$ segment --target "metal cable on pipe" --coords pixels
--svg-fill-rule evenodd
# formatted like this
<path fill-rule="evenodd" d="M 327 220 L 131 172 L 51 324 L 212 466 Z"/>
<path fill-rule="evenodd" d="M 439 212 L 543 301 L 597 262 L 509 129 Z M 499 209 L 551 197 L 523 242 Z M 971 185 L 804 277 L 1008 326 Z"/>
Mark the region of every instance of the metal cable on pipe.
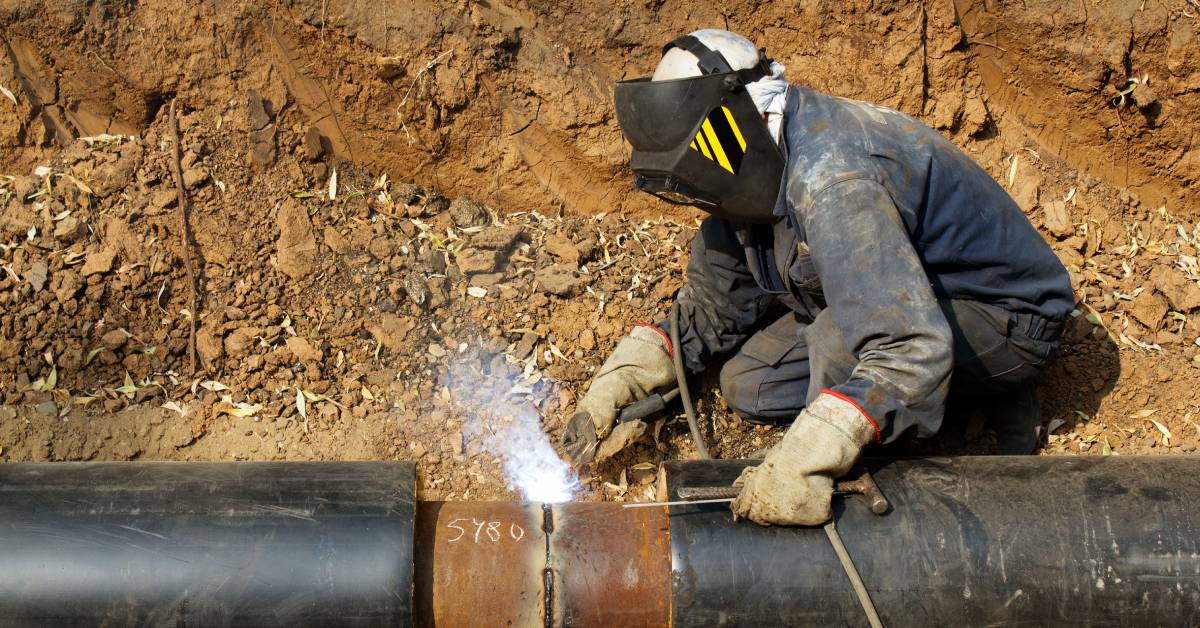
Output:
<path fill-rule="evenodd" d="M 692 402 L 686 379 L 686 371 L 684 367 L 682 353 L 683 349 L 680 342 L 679 327 L 679 309 L 678 300 L 672 304 L 670 315 L 670 326 L 669 333 L 672 346 L 672 354 L 675 373 L 680 397 L 687 419 L 688 424 L 699 455 L 702 459 L 711 459 L 699 428 L 698 421 Z"/>

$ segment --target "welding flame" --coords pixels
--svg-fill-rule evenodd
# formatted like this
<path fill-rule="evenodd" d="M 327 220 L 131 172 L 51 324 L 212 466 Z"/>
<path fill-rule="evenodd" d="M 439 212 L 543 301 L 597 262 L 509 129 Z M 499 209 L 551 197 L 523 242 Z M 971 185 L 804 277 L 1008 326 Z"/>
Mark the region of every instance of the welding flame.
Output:
<path fill-rule="evenodd" d="M 567 463 L 559 458 L 542 426 L 535 404 L 549 394 L 551 386 L 545 385 L 535 388 L 524 384 L 529 378 L 507 363 L 486 376 L 469 368 L 468 363 L 480 364 L 476 359 L 459 363 L 451 367 L 452 395 L 465 412 L 464 435 L 480 445 L 483 450 L 499 458 L 508 486 L 520 492 L 526 500 L 547 503 L 569 502 L 580 487 L 578 477 Z"/>

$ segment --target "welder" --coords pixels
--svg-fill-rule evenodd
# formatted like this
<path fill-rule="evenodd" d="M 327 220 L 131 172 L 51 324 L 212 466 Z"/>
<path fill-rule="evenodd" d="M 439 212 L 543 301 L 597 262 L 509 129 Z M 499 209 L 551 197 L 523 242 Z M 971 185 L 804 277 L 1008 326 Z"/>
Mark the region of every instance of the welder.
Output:
<path fill-rule="evenodd" d="M 692 373 L 720 367 L 720 391 L 731 408 L 747 422 L 790 424 L 782 440 L 740 478 L 734 513 L 762 524 L 813 525 L 829 520 L 833 481 L 851 468 L 864 448 L 910 435 L 925 439 L 978 406 L 996 433 L 999 453 L 1023 455 L 1036 449 L 1041 417 L 1035 381 L 1055 355 L 1074 297 L 1066 269 L 1009 195 L 983 169 L 945 138 L 911 117 L 880 106 L 832 96 L 787 82 L 783 68 L 747 39 L 728 31 L 705 29 L 675 39 L 666 46 L 653 76 L 616 83 L 615 100 L 618 122 L 631 148 L 636 187 L 671 203 L 694 205 L 708 213 L 693 241 L 685 283 L 676 296 L 679 346 L 671 346 L 669 321 L 635 326 L 596 373 L 562 439 L 575 463 L 589 462 L 600 444 L 616 450 L 638 435 L 614 426 L 620 408 L 675 385 L 674 351 Z"/>

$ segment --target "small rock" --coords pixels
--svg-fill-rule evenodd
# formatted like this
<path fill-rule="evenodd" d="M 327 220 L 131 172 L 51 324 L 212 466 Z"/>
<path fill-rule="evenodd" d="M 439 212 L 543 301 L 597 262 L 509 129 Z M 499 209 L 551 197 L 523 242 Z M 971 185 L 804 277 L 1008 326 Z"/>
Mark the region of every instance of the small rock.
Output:
<path fill-rule="evenodd" d="M 106 333 L 101 337 L 100 342 L 104 348 L 114 352 L 126 344 L 129 336 L 128 333 L 121 329 L 115 329 Z"/>
<path fill-rule="evenodd" d="M 96 274 L 106 273 L 111 270 L 116 258 L 116 250 L 106 247 L 87 256 L 80 272 L 85 277 Z"/>
<path fill-rule="evenodd" d="M 459 197 L 449 205 L 449 211 L 452 219 L 458 227 L 484 226 L 490 224 L 490 215 L 484 206 L 466 197 Z"/>
<path fill-rule="evenodd" d="M 389 259 L 393 254 L 396 248 L 396 244 L 391 238 L 385 237 L 377 237 L 372 239 L 367 249 L 375 259 L 385 261 Z"/>
<path fill-rule="evenodd" d="M 377 78 L 386 81 L 392 81 L 404 76 L 407 72 L 400 58 L 395 56 L 377 56 L 375 60 L 376 70 L 375 74 Z"/>
<path fill-rule="evenodd" d="M 376 323 L 369 323 L 364 327 L 389 351 L 402 351 L 408 348 L 407 334 L 416 327 L 416 321 L 410 317 L 388 314 L 381 317 L 380 322 Z"/>
<path fill-rule="evenodd" d="M 577 268 L 580 262 L 581 253 L 574 243 L 567 237 L 560 235 L 551 235 L 546 238 L 544 248 L 563 262 Z"/>
<path fill-rule="evenodd" d="M 586 351 L 590 351 L 596 348 L 596 344 L 595 335 L 591 329 L 585 329 L 580 334 L 578 343 L 580 348 Z"/>
<path fill-rule="evenodd" d="M 343 236 L 332 226 L 326 226 L 323 235 L 324 244 L 336 253 L 342 253 L 349 250 L 350 242 Z"/>
<path fill-rule="evenodd" d="M 1181 312 L 1187 313 L 1200 307 L 1200 286 L 1177 271 L 1165 266 L 1157 266 L 1151 271 L 1150 279 L 1156 289 L 1168 299 L 1172 307 Z"/>
<path fill-rule="evenodd" d="M 514 225 L 488 227 L 472 236 L 470 242 L 474 247 L 507 252 L 515 248 L 525 236 L 524 230 L 520 226 Z"/>
<path fill-rule="evenodd" d="M 250 91 L 247 95 L 247 102 L 250 126 L 251 130 L 260 130 L 267 126 L 272 120 L 272 116 L 270 112 L 271 102 L 264 100 L 260 94 L 254 91 Z"/>
<path fill-rule="evenodd" d="M 501 253 L 495 250 L 467 249 L 458 253 L 455 258 L 455 262 L 459 270 L 465 275 L 495 272 L 501 261 Z"/>
<path fill-rule="evenodd" d="M 535 280 L 540 289 L 548 293 L 563 297 L 574 296 L 580 292 L 587 282 L 573 267 L 563 264 L 557 264 L 535 271 Z"/>
<path fill-rule="evenodd" d="M 328 141 L 323 138 L 318 128 L 314 126 L 310 126 L 305 133 L 303 144 L 306 157 L 310 160 L 315 161 L 320 159 L 325 153 L 324 141 Z"/>
<path fill-rule="evenodd" d="M 447 211 L 451 204 L 448 198 L 434 192 L 428 192 L 424 202 L 420 210 L 420 215 L 435 215 Z"/>
<path fill-rule="evenodd" d="M 299 280 L 311 274 L 315 267 L 317 248 L 315 237 L 306 208 L 296 199 L 288 197 L 281 206 L 276 217 L 276 222 L 280 231 L 280 235 L 277 245 L 278 253 L 276 259 L 277 268 L 293 280 Z"/>
<path fill-rule="evenodd" d="M 1149 108 L 1158 101 L 1157 93 L 1151 85 L 1149 81 L 1139 83 L 1130 95 L 1131 98 L 1136 104 L 1139 109 L 1144 110 Z"/>
<path fill-rule="evenodd" d="M 423 189 L 415 184 L 400 182 L 393 185 L 391 196 L 395 202 L 406 205 L 414 205 L 425 193 Z"/>
<path fill-rule="evenodd" d="M 1160 330 L 1155 335 L 1155 343 L 1161 346 L 1171 346 L 1181 344 L 1184 340 L 1178 335 L 1166 330 Z"/>
<path fill-rule="evenodd" d="M 1134 300 L 1129 309 L 1131 316 L 1148 328 L 1156 330 L 1169 309 L 1167 301 L 1153 291 L 1145 290 Z"/>
<path fill-rule="evenodd" d="M 321 351 L 313 346 L 308 340 L 297 336 L 289 338 L 286 342 L 287 347 L 298 360 L 306 362 L 318 362 L 323 359 L 323 355 Z"/>
<path fill-rule="evenodd" d="M 1011 191 L 1012 198 L 1025 213 L 1029 214 L 1037 207 L 1039 199 L 1040 179 L 1031 167 L 1019 167 L 1018 174 Z"/>
<path fill-rule="evenodd" d="M 469 285 L 473 287 L 485 288 L 493 286 L 497 284 L 504 279 L 504 273 L 484 273 L 482 274 L 475 274 L 470 277 Z"/>
<path fill-rule="evenodd" d="M 276 124 L 269 124 L 265 128 L 251 132 L 251 142 L 250 159 L 252 164 L 259 167 L 268 167 L 276 162 L 277 154 L 277 138 L 278 130 Z"/>
<path fill-rule="evenodd" d="M 27 197 L 38 191 L 40 185 L 41 179 L 37 177 L 29 175 L 17 176 L 12 183 L 12 189 L 17 198 L 24 202 Z"/>
<path fill-rule="evenodd" d="M 224 346 L 221 338 L 207 329 L 201 329 L 197 331 L 196 340 L 196 348 L 198 356 L 205 368 L 214 369 L 217 365 L 224 355 Z"/>
<path fill-rule="evenodd" d="M 253 337 L 259 334 L 259 329 L 252 327 L 247 327 L 234 330 L 224 339 L 224 351 L 231 359 L 239 359 L 245 356 L 249 352 L 255 341 Z"/>
<path fill-rule="evenodd" d="M 1072 223 L 1068 212 L 1066 203 L 1061 200 L 1047 202 L 1043 204 L 1044 219 L 1046 228 L 1055 236 L 1061 238 L 1067 236 L 1074 232 L 1074 227 Z"/>
<path fill-rule="evenodd" d="M 38 414 L 47 417 L 53 417 L 57 415 L 58 411 L 57 405 L 52 401 L 45 401 L 34 405 L 34 411 Z"/>
<path fill-rule="evenodd" d="M 185 188 L 192 189 L 205 182 L 209 179 L 209 175 L 206 171 L 196 168 L 192 168 L 184 171 L 182 176 Z"/>
<path fill-rule="evenodd" d="M 437 343 L 431 343 L 428 348 L 428 353 L 435 358 L 440 358 L 445 357 L 447 353 L 446 349 Z"/>
<path fill-rule="evenodd" d="M 25 273 L 26 280 L 35 292 L 40 292 L 46 284 L 48 273 L 48 267 L 46 262 L 40 260 L 32 263 L 29 268 Z"/>
<path fill-rule="evenodd" d="M 511 355 L 517 360 L 525 360 L 533 350 L 539 338 L 537 334 L 532 332 L 526 332 L 516 344 Z"/>
<path fill-rule="evenodd" d="M 57 222 L 53 234 L 54 238 L 63 242 L 69 243 L 77 240 L 85 235 L 87 230 L 86 224 L 73 216 L 69 216 Z"/>
<path fill-rule="evenodd" d="M 170 207 L 176 204 L 178 197 L 177 189 L 171 189 L 163 188 L 157 190 L 151 194 L 149 201 L 149 207 L 160 210 Z"/>

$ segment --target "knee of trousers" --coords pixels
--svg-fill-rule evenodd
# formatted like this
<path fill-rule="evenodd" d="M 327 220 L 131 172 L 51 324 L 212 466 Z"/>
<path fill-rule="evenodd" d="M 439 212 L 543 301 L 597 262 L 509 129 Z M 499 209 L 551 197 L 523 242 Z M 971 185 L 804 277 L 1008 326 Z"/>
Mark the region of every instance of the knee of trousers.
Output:
<path fill-rule="evenodd" d="M 759 392 L 762 381 L 761 376 L 756 376 L 755 370 L 762 371 L 762 365 L 750 359 L 740 355 L 735 355 L 723 364 L 719 377 L 719 387 L 728 406 L 735 412 L 744 418 L 749 418 L 757 416 L 759 409 Z"/>

